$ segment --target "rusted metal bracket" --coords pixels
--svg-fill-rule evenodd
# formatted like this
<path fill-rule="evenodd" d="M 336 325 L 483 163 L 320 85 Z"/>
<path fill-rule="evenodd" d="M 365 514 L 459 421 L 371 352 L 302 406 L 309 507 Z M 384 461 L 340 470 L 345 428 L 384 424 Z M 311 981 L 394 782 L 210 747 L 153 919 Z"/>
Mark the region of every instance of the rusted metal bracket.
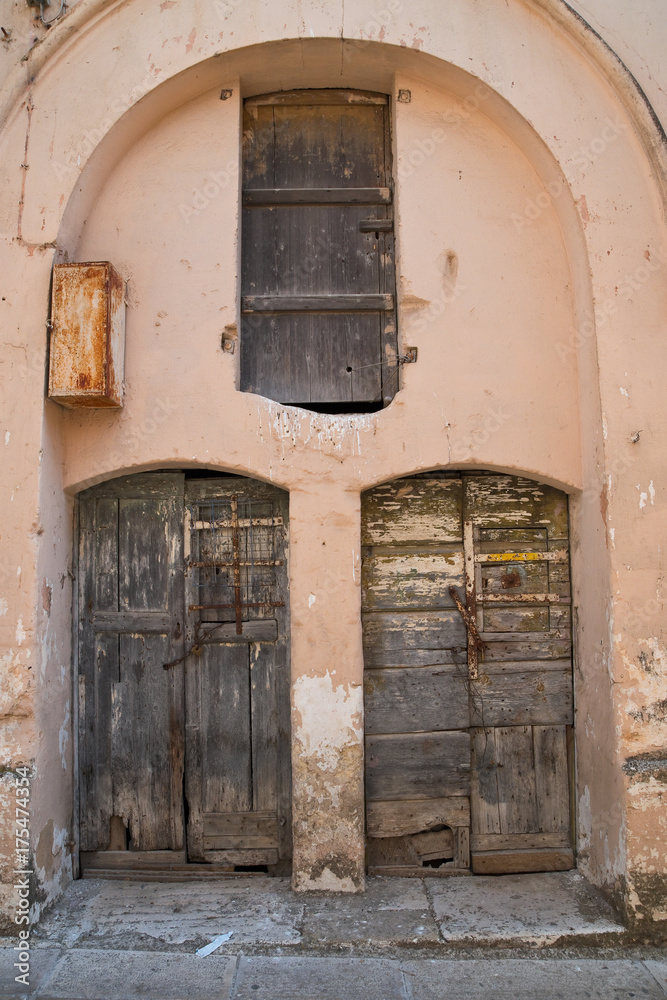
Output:
<path fill-rule="evenodd" d="M 231 497 L 231 509 L 232 531 L 234 588 L 235 600 L 235 612 L 236 634 L 242 634 L 242 597 L 240 573 L 240 542 L 238 508 L 238 498 L 236 494 Z"/>
<path fill-rule="evenodd" d="M 449 592 L 463 620 L 466 629 L 468 640 L 468 674 L 470 679 L 477 679 L 478 673 L 478 653 L 484 650 L 486 646 L 478 632 L 475 620 L 461 600 L 457 590 L 454 586 L 449 586 Z"/>

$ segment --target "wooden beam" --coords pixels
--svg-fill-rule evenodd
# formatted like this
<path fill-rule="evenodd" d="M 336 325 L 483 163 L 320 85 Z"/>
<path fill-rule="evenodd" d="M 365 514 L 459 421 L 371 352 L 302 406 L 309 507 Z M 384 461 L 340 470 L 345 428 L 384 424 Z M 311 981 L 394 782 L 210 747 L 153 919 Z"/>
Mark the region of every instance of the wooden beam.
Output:
<path fill-rule="evenodd" d="M 251 188 L 243 190 L 243 203 L 244 207 L 295 205 L 391 205 L 391 190 L 387 187 L 363 188 L 338 188 Z"/>
<path fill-rule="evenodd" d="M 360 294 L 356 295 L 310 295 L 298 296 L 276 295 L 242 296 L 242 314 L 294 312 L 364 312 L 368 311 L 391 312 L 394 308 L 394 296 L 389 294 Z"/>

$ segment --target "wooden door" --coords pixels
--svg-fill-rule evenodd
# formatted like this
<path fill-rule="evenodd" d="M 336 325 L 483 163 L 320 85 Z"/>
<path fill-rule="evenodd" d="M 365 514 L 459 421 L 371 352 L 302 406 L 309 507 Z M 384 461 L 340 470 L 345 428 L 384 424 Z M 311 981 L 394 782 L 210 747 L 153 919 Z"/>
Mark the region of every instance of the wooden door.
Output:
<path fill-rule="evenodd" d="M 187 662 L 186 794 L 188 815 L 188 857 L 193 861 L 215 863 L 234 868 L 268 866 L 274 872 L 287 870 L 291 858 L 288 615 L 286 553 L 287 495 L 272 487 L 242 479 L 189 481 L 186 493 L 186 559 L 187 647 L 192 650 Z"/>
<path fill-rule="evenodd" d="M 162 664 L 181 656 L 183 643 L 183 578 L 182 567 L 183 475 L 176 473 L 157 475 L 138 475 L 111 481 L 81 493 L 78 571 L 79 650 L 78 654 L 80 797 L 80 842 L 83 862 L 111 868 L 128 850 L 146 860 L 182 855 L 184 844 L 182 788 L 183 778 L 183 666 L 167 671 Z M 91 852 L 104 852 L 104 858 L 91 856 Z"/>
<path fill-rule="evenodd" d="M 285 493 L 244 478 L 186 480 L 182 473 L 138 475 L 112 481 L 82 493 L 79 506 L 79 725 L 81 858 L 83 870 L 185 871 L 185 862 L 205 862 L 208 870 L 263 866 L 275 872 L 287 869 L 290 857 L 289 670 L 286 550 L 287 506 Z"/>
<path fill-rule="evenodd" d="M 365 494 L 362 504 L 362 588 L 365 664 L 367 833 L 369 868 L 379 872 L 441 874 L 464 871 L 493 872 L 554 870 L 572 867 L 572 679 L 567 507 L 565 494 L 529 481 L 508 476 L 455 474 L 448 477 L 419 477 L 388 484 Z"/>
<path fill-rule="evenodd" d="M 254 97 L 244 102 L 241 366 L 241 389 L 285 402 L 329 410 L 376 409 L 389 402 L 398 388 L 398 358 L 394 292 L 393 221 L 388 99 L 385 95 L 351 91 L 305 90 Z"/>

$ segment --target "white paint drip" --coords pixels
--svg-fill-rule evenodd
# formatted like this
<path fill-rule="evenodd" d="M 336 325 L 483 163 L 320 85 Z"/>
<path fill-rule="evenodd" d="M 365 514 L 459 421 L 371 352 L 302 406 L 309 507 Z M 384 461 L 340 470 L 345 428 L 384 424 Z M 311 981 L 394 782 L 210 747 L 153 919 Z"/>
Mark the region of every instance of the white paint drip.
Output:
<path fill-rule="evenodd" d="M 647 493 L 645 492 L 640 492 L 639 506 L 641 510 L 642 509 L 646 506 L 647 497 Z"/>
<path fill-rule="evenodd" d="M 619 387 L 620 393 L 626 397 L 627 398 L 629 398 L 628 393 L 628 391 L 623 387 Z"/>
<path fill-rule="evenodd" d="M 0 597 L 0 618 L 8 613 L 8 603 L 6 599 Z"/>
<path fill-rule="evenodd" d="M 316 595 L 315 595 L 311 592 L 309 595 L 308 600 L 308 604 L 310 610 L 316 601 Z"/>
<path fill-rule="evenodd" d="M 10 431 L 6 430 L 4 437 L 4 442 L 5 446 L 7 446 L 9 442 L 10 438 Z"/>
<path fill-rule="evenodd" d="M 69 742 L 70 705 L 70 701 L 68 699 L 65 706 L 65 717 L 62 725 L 59 731 L 59 752 L 61 756 L 61 761 L 63 770 L 67 770 L 67 761 L 65 753 Z"/>
<path fill-rule="evenodd" d="M 651 505 L 654 505 L 656 492 L 655 490 L 653 481 L 650 481 L 648 491 L 649 496 Z"/>
<path fill-rule="evenodd" d="M 612 545 L 612 548 L 615 548 L 615 528 L 609 528 L 609 533 Z"/>

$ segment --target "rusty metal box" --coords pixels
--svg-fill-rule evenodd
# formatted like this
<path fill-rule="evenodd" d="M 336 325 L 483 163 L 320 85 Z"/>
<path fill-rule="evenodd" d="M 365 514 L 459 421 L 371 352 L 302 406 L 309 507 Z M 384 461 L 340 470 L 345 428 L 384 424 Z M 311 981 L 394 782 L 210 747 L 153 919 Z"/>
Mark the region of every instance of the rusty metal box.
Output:
<path fill-rule="evenodd" d="M 122 407 L 124 367 L 125 325 L 125 288 L 123 279 L 109 262 L 55 264 L 53 275 L 49 378 L 49 397 L 65 407 Z"/>

